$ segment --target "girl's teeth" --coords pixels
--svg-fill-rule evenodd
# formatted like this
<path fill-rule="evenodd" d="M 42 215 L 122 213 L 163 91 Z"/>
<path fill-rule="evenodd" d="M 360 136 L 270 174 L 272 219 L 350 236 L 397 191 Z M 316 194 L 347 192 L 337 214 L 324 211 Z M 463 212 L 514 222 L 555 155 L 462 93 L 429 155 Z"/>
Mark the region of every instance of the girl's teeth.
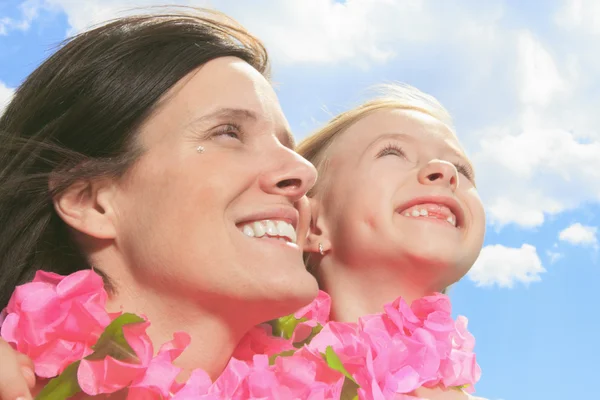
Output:
<path fill-rule="evenodd" d="M 246 224 L 242 227 L 242 231 L 246 236 L 260 238 L 266 235 L 273 238 L 277 238 L 283 241 L 290 241 L 295 244 L 297 239 L 296 233 L 292 225 L 284 221 L 262 220 L 264 221 L 256 221 L 252 223 Z"/>
<path fill-rule="evenodd" d="M 407 217 L 429 217 L 429 213 L 427 209 L 423 208 L 424 209 L 417 209 L 415 208 L 409 211 L 405 211 L 403 215 Z M 446 218 L 447 222 L 456 227 L 456 219 L 455 215 L 452 214 Z"/>

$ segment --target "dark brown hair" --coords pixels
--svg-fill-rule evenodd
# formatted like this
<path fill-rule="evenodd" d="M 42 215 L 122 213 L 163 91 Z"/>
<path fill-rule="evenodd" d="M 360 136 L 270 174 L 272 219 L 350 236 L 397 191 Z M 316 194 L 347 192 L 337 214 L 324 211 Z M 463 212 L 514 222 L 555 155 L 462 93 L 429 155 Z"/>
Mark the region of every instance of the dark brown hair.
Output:
<path fill-rule="evenodd" d="M 211 60 L 232 55 L 244 60 L 268 78 L 269 68 L 268 57 L 263 45 L 234 21 L 221 14 L 204 10 L 196 10 L 192 12 L 128 17 L 112 21 L 71 39 L 32 73 L 16 91 L 15 95 L 0 119 L 0 310 L 5 307 L 15 286 L 31 279 L 36 271 L 43 270 L 66 274 L 90 267 L 86 258 L 69 233 L 67 227 L 54 210 L 52 198 L 77 181 L 106 176 L 119 177 L 132 165 L 143 151 L 135 145 L 136 131 L 152 112 L 163 95 L 184 76 Z"/>

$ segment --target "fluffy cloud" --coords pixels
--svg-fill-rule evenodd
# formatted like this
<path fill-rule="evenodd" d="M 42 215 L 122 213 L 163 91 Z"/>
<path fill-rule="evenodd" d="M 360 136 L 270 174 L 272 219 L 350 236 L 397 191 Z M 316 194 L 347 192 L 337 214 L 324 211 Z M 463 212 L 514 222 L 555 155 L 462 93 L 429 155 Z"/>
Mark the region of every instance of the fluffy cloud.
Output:
<path fill-rule="evenodd" d="M 489 245 L 483 248 L 481 253 L 478 259 L 468 274 L 468 276 L 477 286 L 486 287 L 496 285 L 503 288 L 511 288 L 517 283 L 521 283 L 527 285 L 532 282 L 541 281 L 540 275 L 546 271 L 542 264 L 535 247 L 528 244 L 524 244 L 519 248 L 512 248 L 501 245 Z"/>
<path fill-rule="evenodd" d="M 559 65 L 546 47 L 530 33 L 525 31 L 518 34 L 516 39 L 517 59 L 515 70 L 515 112 L 506 114 L 511 118 L 471 133 L 479 139 L 473 158 L 480 171 L 481 192 L 486 204 L 491 222 L 499 226 L 511 223 L 526 227 L 534 227 L 543 224 L 547 215 L 556 214 L 576 207 L 585 202 L 597 202 L 600 198 L 600 143 L 597 139 L 598 134 L 592 121 L 579 118 L 578 108 L 590 111 L 581 98 L 582 88 L 577 69 L 570 67 L 575 63 L 568 57 Z"/>
<path fill-rule="evenodd" d="M 33 20 L 37 17 L 39 8 L 40 6 L 37 0 L 26 0 L 19 6 L 21 13 L 21 18 L 17 19 L 6 17 L 0 17 L 0 35 L 6 35 L 12 30 L 19 30 L 23 31 L 28 30 Z"/>
<path fill-rule="evenodd" d="M 465 40 L 487 38 L 490 34 L 490 29 L 502 14 L 502 7 L 493 5 L 485 8 L 456 7 L 429 0 L 410 1 L 362 0 L 339 2 L 332 0 L 258 0 L 250 2 L 235 0 L 178 0 L 177 5 L 215 8 L 235 18 L 265 42 L 276 62 L 281 64 L 300 63 L 332 63 L 348 61 L 367 65 L 372 62 L 383 62 L 412 48 L 442 44 L 452 41 L 457 45 Z M 78 32 L 107 19 L 139 12 L 152 10 L 153 6 L 164 5 L 163 0 L 89 0 L 82 2 L 67 0 L 43 0 L 43 7 L 61 10 L 66 13 L 73 33 Z"/>
<path fill-rule="evenodd" d="M 298 64 L 334 66 L 342 73 L 349 64 L 367 66 L 384 63 L 398 67 L 410 65 L 413 71 L 434 71 L 435 94 L 442 98 L 454 113 L 459 134 L 478 170 L 478 184 L 491 223 L 498 227 L 513 223 L 525 228 L 541 226 L 548 217 L 576 207 L 585 202 L 599 202 L 600 196 L 600 117 L 595 108 L 600 102 L 600 93 L 594 89 L 599 78 L 600 62 L 596 49 L 600 8 L 594 0 L 567 0 L 555 10 L 546 7 L 538 17 L 556 23 L 547 29 L 554 29 L 551 44 L 541 41 L 531 30 L 515 28 L 515 23 L 504 24 L 506 11 L 501 0 L 483 3 L 469 0 L 460 3 L 425 0 L 412 1 L 358 0 L 339 2 L 324 0 L 289 1 L 259 0 L 248 2 L 229 0 L 187 0 L 177 2 L 182 5 L 215 7 L 237 19 L 266 43 L 277 68 Z M 68 0 L 40 0 L 44 6 L 65 12 L 73 33 L 110 18 L 138 12 L 149 7 L 163 4 L 163 0 L 90 0 L 83 2 Z M 449 71 L 439 71 L 434 68 L 439 58 Z M 402 80 L 401 75 L 389 78 Z"/>
<path fill-rule="evenodd" d="M 597 228 L 590 226 L 585 226 L 579 223 L 574 223 L 560 232 L 559 235 L 559 240 L 567 242 L 574 245 L 591 246 L 597 246 L 598 243 L 597 238 Z"/>
<path fill-rule="evenodd" d="M 10 88 L 7 87 L 4 83 L 0 82 L 0 114 L 1 116 L 6 106 L 9 102 L 12 97 L 14 90 Z"/>
<path fill-rule="evenodd" d="M 555 16 L 555 20 L 558 25 L 567 29 L 588 32 L 596 35 L 600 34 L 600 26 L 597 21 L 600 17 L 600 3 L 595 0 L 563 0 L 561 8 L 558 11 Z"/>
<path fill-rule="evenodd" d="M 555 263 L 556 262 L 564 256 L 562 253 L 550 250 L 547 250 L 546 253 L 549 259 L 551 264 Z"/>

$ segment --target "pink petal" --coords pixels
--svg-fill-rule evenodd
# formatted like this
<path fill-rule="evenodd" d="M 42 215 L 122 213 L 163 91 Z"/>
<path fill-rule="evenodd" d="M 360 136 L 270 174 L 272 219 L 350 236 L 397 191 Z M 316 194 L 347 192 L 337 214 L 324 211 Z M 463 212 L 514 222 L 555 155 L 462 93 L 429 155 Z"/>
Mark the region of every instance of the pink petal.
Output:
<path fill-rule="evenodd" d="M 173 362 L 185 349 L 190 343 L 191 339 L 188 334 L 181 332 L 174 333 L 174 339 L 164 344 L 159 351 L 158 355 L 150 361 L 144 375 L 137 378 L 130 386 L 136 389 L 129 394 L 128 399 L 136 399 L 141 398 L 149 394 L 144 394 L 144 391 L 157 393 L 164 398 L 168 397 L 177 376 L 181 372 L 181 368 L 175 367 Z"/>
<path fill-rule="evenodd" d="M 107 297 L 102 278 L 92 270 L 80 270 L 66 277 L 56 285 L 56 292 L 59 297 L 63 299 L 85 299 L 90 296 L 100 293 L 104 295 L 100 297 L 105 301 Z"/>
<path fill-rule="evenodd" d="M 308 305 L 304 307 L 297 311 L 294 315 L 297 319 L 303 318 L 307 318 L 308 320 L 312 320 L 322 325 L 328 321 L 330 313 L 331 305 L 331 297 L 327 293 L 323 291 L 319 291 L 318 296 Z"/>
<path fill-rule="evenodd" d="M 190 377 L 182 388 L 177 392 L 173 398 L 173 400 L 185 400 L 189 399 L 204 398 L 197 396 L 207 395 L 207 392 L 212 383 L 211 379 L 206 372 L 200 369 L 195 369 L 192 373 Z M 216 400 L 217 398 L 215 395 L 214 398 Z"/>
<path fill-rule="evenodd" d="M 150 362 L 153 356 L 153 346 L 151 341 L 146 332 L 146 330 L 150 324 L 149 322 L 144 322 L 142 323 L 136 323 L 123 326 L 123 333 L 127 342 L 135 353 L 139 361 L 142 366 L 147 366 Z"/>
<path fill-rule="evenodd" d="M 79 366 L 77 374 L 79 384 L 83 392 L 92 396 L 105 393 L 113 393 L 126 387 L 145 372 L 146 368 L 145 366 L 116 360 L 109 356 L 102 360 L 96 361 L 82 360 Z"/>

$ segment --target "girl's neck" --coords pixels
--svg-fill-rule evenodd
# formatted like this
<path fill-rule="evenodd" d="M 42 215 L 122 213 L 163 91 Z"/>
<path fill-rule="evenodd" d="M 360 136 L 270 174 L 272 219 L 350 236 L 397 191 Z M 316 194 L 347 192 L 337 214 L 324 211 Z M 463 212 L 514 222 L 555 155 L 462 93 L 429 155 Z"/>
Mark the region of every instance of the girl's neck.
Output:
<path fill-rule="evenodd" d="M 382 312 L 385 305 L 401 296 L 409 305 L 415 300 L 439 290 L 424 277 L 414 273 L 409 273 L 410 269 L 403 265 L 402 270 L 398 267 L 370 265 L 354 266 L 349 266 L 331 261 L 319 267 L 321 287 L 332 297 L 332 303 L 331 320 L 343 322 L 357 322 L 360 316 Z"/>

